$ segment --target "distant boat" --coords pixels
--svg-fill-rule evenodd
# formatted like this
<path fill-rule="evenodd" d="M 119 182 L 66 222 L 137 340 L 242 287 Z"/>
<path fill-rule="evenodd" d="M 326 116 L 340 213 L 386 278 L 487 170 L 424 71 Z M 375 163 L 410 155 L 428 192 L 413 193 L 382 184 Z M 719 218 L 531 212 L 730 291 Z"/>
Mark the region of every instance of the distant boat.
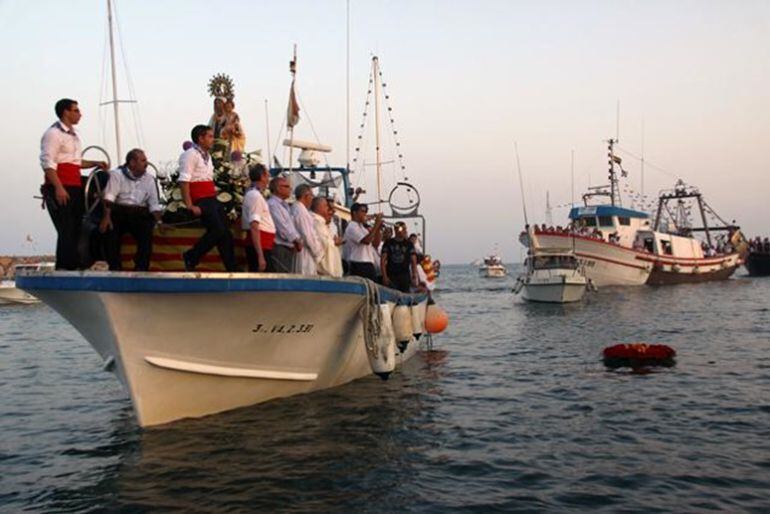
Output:
<path fill-rule="evenodd" d="M 523 292 L 522 296 L 526 301 L 548 303 L 569 303 L 581 301 L 589 283 L 584 274 L 581 266 L 572 249 L 564 248 L 548 248 L 544 249 L 539 246 L 539 238 L 533 234 L 530 227 L 528 239 L 530 243 L 528 255 L 525 261 L 525 274 L 519 277 L 513 293 Z"/>
<path fill-rule="evenodd" d="M 752 248 L 746 257 L 744 264 L 750 276 L 770 276 L 770 248 L 765 249 L 764 245 L 762 248 L 756 247 Z"/>
<path fill-rule="evenodd" d="M 494 254 L 484 258 L 484 259 L 479 268 L 480 276 L 487 278 L 502 278 L 506 276 L 507 272 L 506 267 L 503 265 L 502 260 L 498 255 Z"/>
<path fill-rule="evenodd" d="M 3 280 L 0 283 L 0 305 L 27 305 L 41 303 L 38 298 L 16 287 L 15 280 Z M 38 271 L 53 270 L 55 265 L 53 262 L 40 262 L 42 263 L 20 264 L 14 266 L 14 275 L 19 271 Z"/>

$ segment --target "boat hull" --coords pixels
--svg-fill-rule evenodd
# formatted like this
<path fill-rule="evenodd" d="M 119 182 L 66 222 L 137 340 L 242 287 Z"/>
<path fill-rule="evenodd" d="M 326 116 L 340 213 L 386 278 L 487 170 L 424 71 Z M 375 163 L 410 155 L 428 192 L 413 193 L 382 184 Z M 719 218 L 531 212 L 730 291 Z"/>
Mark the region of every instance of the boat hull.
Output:
<path fill-rule="evenodd" d="M 632 249 L 600 240 L 567 233 L 543 232 L 536 232 L 537 242 L 537 247 L 544 250 L 573 249 L 586 278 L 591 280 L 597 287 L 625 285 L 642 285 L 646 283 L 652 269 L 652 265 L 637 259 L 641 253 Z"/>
<path fill-rule="evenodd" d="M 486 266 L 480 268 L 480 276 L 487 278 L 504 278 L 507 273 L 505 267 L 501 266 Z"/>
<path fill-rule="evenodd" d="M 746 259 L 745 266 L 750 276 L 770 276 L 770 253 L 750 252 Z"/>
<path fill-rule="evenodd" d="M 716 281 L 729 279 L 741 264 L 739 254 L 730 254 L 717 258 L 695 259 L 673 258 L 665 256 L 648 255 L 641 258 L 653 263 L 653 268 L 648 280 L 647 285 L 667 285 Z"/>
<path fill-rule="evenodd" d="M 523 298 L 528 301 L 532 302 L 547 303 L 571 303 L 581 301 L 586 291 L 586 285 L 585 281 L 567 281 L 561 282 L 556 282 L 548 283 L 544 282 L 534 283 L 531 282 L 524 285 L 523 290 Z"/>
<path fill-rule="evenodd" d="M 362 281 L 315 279 L 284 275 L 256 276 L 213 274 L 196 279 L 184 273 L 116 274 L 112 273 L 71 275 L 56 273 L 48 277 L 23 277 L 22 284 L 67 319 L 92 345 L 105 361 L 105 367 L 114 371 L 127 390 L 140 425 L 147 427 L 190 417 L 198 417 L 279 398 L 337 386 L 373 373 L 367 357 L 361 308 L 368 301 Z M 414 340 L 398 358 L 401 362 L 415 354 L 418 344 Z M 401 297 L 395 296 L 389 299 L 394 305 Z"/>
<path fill-rule="evenodd" d="M 27 305 L 40 303 L 40 299 L 18 288 L 13 284 L 4 284 L 0 288 L 0 305 Z"/>

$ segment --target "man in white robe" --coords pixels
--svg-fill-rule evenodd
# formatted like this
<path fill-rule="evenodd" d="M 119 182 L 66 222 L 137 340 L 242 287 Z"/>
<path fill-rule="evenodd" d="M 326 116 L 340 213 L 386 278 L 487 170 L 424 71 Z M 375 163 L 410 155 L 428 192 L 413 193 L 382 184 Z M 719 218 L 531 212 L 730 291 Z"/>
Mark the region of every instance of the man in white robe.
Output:
<path fill-rule="evenodd" d="M 330 206 L 326 199 L 321 197 L 317 197 L 312 200 L 311 208 L 315 224 L 316 233 L 323 248 L 323 254 L 321 259 L 318 263 L 318 274 L 333 277 L 342 277 L 343 274 L 341 256 L 339 250 L 340 240 L 334 229 L 334 225 L 330 223 L 332 215 Z"/>
<path fill-rule="evenodd" d="M 292 218 L 297 231 L 300 235 L 303 249 L 296 254 L 294 273 L 306 275 L 318 275 L 317 264 L 323 258 L 323 247 L 316 232 L 313 216 L 308 210 L 313 200 L 313 196 L 312 189 L 306 184 L 300 184 L 295 189 L 295 195 L 296 201 L 292 207 Z"/>

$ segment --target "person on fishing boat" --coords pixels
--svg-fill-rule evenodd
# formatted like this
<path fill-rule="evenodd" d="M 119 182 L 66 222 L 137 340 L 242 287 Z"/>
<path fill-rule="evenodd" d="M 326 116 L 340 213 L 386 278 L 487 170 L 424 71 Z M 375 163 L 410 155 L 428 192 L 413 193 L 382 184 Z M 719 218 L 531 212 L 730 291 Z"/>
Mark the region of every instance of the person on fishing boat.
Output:
<path fill-rule="evenodd" d="M 191 138 L 194 144 L 181 155 L 180 162 L 179 182 L 185 205 L 200 222 L 206 230 L 204 234 L 192 248 L 182 254 L 185 269 L 192 272 L 203 257 L 216 245 L 225 268 L 229 272 L 237 272 L 232 235 L 229 228 L 229 223 L 223 207 L 216 197 L 216 189 L 213 181 L 214 171 L 212 160 L 209 151 L 214 143 L 213 129 L 205 125 L 197 125 L 192 129 Z"/>
<path fill-rule="evenodd" d="M 321 197 L 315 197 L 311 205 L 311 210 L 313 214 L 315 229 L 322 247 L 322 257 L 318 264 L 318 271 L 319 275 L 337 277 L 341 277 L 343 273 L 341 258 L 338 247 L 341 243 L 341 239 L 336 235 L 335 226 L 332 222 L 332 211 L 328 199 Z"/>
<path fill-rule="evenodd" d="M 279 273 L 292 273 L 294 269 L 294 263 L 296 255 L 303 247 L 302 241 L 292 219 L 289 205 L 287 201 L 291 194 L 291 185 L 285 177 L 277 176 L 269 184 L 271 195 L 267 203 L 276 228 L 276 239 L 271 258 L 273 266 L 272 271 Z"/>
<path fill-rule="evenodd" d="M 302 250 L 297 253 L 294 272 L 305 275 L 318 275 L 318 262 L 323 258 L 323 248 L 316 231 L 313 216 L 309 211 L 314 199 L 312 188 L 306 184 L 300 184 L 295 189 L 295 196 L 296 200 L 291 209 L 292 217 L 296 228 L 302 240 Z"/>
<path fill-rule="evenodd" d="M 349 262 L 349 275 L 361 276 L 376 282 L 377 278 L 376 267 L 379 263 L 379 256 L 376 249 L 380 243 L 382 234 L 381 229 L 383 224 L 382 213 L 375 215 L 373 227 L 369 227 L 365 224 L 368 210 L 367 204 L 355 203 L 351 206 L 351 220 L 344 234 Z"/>
<path fill-rule="evenodd" d="M 276 230 L 274 222 L 264 195 L 269 179 L 269 173 L 262 164 L 257 164 L 249 169 L 249 177 L 252 183 L 252 187 L 245 194 L 242 206 L 242 228 L 246 235 L 246 243 L 245 248 L 249 272 L 256 272 L 273 271 L 271 254 L 275 244 Z"/>
<path fill-rule="evenodd" d="M 46 206 L 57 233 L 56 260 L 56 269 L 75 270 L 81 267 L 81 260 L 78 251 L 78 241 L 80 236 L 82 219 L 85 212 L 83 184 L 81 178 L 81 168 L 98 168 L 106 171 L 108 167 L 107 162 L 84 160 L 81 156 L 82 151 L 80 139 L 74 128 L 79 122 L 82 115 L 76 100 L 64 98 L 55 103 L 55 112 L 58 120 L 46 130 L 41 139 L 40 163 L 45 175 L 45 182 L 41 189 Z"/>
<path fill-rule="evenodd" d="M 161 224 L 163 209 L 160 205 L 157 186 L 154 178 L 146 173 L 148 159 L 141 149 L 132 149 L 126 156 L 125 164 L 111 171 L 103 197 L 104 210 L 98 231 L 104 235 L 105 254 L 110 270 L 121 271 L 121 239 L 124 233 L 132 234 L 136 242 L 135 271 L 148 271 L 152 252 L 153 227 Z"/>
<path fill-rule="evenodd" d="M 407 228 L 405 222 L 397 222 L 395 225 L 394 236 L 383 243 L 381 254 L 382 283 L 386 286 L 392 287 L 402 292 L 409 293 L 412 286 L 418 286 L 417 258 L 413 244 L 407 238 Z"/>

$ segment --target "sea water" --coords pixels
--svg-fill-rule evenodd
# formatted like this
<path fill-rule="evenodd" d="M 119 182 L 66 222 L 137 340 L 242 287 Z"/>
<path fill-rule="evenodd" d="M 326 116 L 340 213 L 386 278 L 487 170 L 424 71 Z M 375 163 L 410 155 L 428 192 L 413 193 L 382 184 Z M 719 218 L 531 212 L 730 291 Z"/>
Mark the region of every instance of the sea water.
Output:
<path fill-rule="evenodd" d="M 604 288 L 577 305 L 531 305 L 510 293 L 515 279 L 481 279 L 474 268 L 444 266 L 436 298 L 452 317 L 448 331 L 434 339 L 434 350 L 423 352 L 385 382 L 374 376 L 332 389 L 148 430 L 138 429 L 126 394 L 80 335 L 45 305 L 0 308 L 0 511 L 83 512 L 489 512 L 577 511 L 636 512 L 770 511 L 770 280 L 738 276 L 720 283 L 659 287 Z M 600 359 L 601 349 L 616 342 L 663 342 L 678 350 L 677 366 L 644 374 L 605 370 Z"/>

